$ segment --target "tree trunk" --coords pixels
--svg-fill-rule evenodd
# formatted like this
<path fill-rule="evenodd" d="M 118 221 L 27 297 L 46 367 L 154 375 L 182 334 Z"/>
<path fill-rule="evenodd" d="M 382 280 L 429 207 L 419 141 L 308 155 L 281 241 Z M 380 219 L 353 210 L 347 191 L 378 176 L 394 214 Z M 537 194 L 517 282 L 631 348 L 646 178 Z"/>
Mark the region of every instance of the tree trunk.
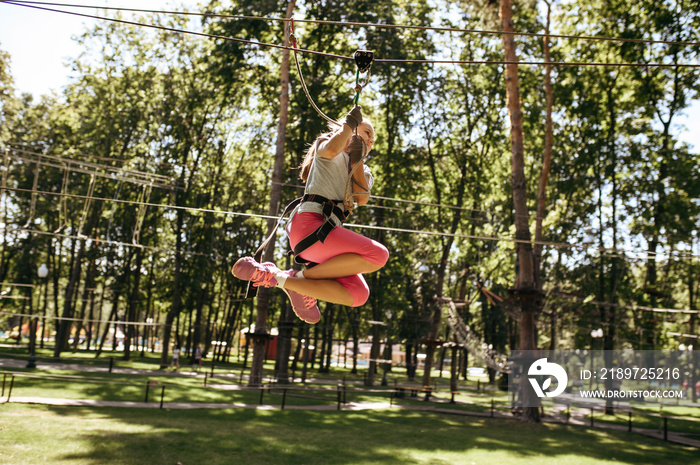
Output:
<path fill-rule="evenodd" d="M 136 266 L 132 273 L 133 273 L 134 278 L 130 295 L 127 305 L 127 310 L 125 320 L 125 331 L 124 352 L 123 359 L 127 361 L 131 359 L 131 346 L 137 338 L 135 338 L 136 330 L 135 325 L 131 324 L 137 320 L 137 312 L 140 290 L 141 271 L 143 259 L 143 249 L 138 248 L 136 252 Z"/>
<path fill-rule="evenodd" d="M 81 309 L 76 326 L 76 336 L 73 342 L 72 351 L 73 353 L 77 352 L 80 340 L 80 335 L 82 331 L 87 307 L 92 305 L 93 298 L 90 297 L 93 295 L 95 283 L 96 263 L 93 257 L 90 261 L 85 279 L 84 287 L 81 300 L 80 298 L 81 305 Z M 89 322 L 88 327 L 89 328 L 93 322 Z M 88 334 L 86 334 L 86 339 L 89 339 Z M 89 341 L 87 347 L 89 350 Z"/>
<path fill-rule="evenodd" d="M 281 197 L 281 185 L 284 162 L 284 151 L 288 118 L 289 94 L 289 72 L 290 66 L 288 49 L 282 50 L 280 105 L 275 158 L 272 177 L 269 215 L 274 216 L 278 214 Z M 262 381 L 262 374 L 266 337 L 256 337 L 254 341 L 254 351 L 251 366 L 249 382 L 249 386 L 258 386 Z M 270 289 L 259 288 L 255 332 L 261 335 L 267 335 L 267 322 L 270 294 Z M 274 245 L 276 241 L 273 240 L 271 244 L 265 251 L 262 261 L 273 261 L 274 255 Z M 287 8 L 286 17 L 291 18 L 294 10 L 295 0 L 291 0 Z M 267 225 L 268 234 L 274 234 L 275 220 L 270 218 Z M 289 48 L 290 40 L 289 29 L 285 28 L 284 45 Z"/>
<path fill-rule="evenodd" d="M 80 243 L 78 252 L 73 262 L 71 269 L 71 274 L 65 290 L 65 296 L 62 314 L 62 318 L 59 323 L 55 339 L 54 354 L 54 358 L 60 358 L 61 353 L 67 346 L 70 333 L 71 323 L 74 313 L 74 299 L 75 291 L 78 286 L 81 272 L 82 258 L 85 252 L 86 239 L 78 239 Z"/>
<path fill-rule="evenodd" d="M 542 252 L 542 225 L 546 212 L 546 189 L 551 168 L 552 149 L 553 141 L 552 112 L 553 104 L 553 93 L 551 79 L 551 75 L 552 65 L 545 65 L 545 87 L 546 109 L 545 132 L 545 142 L 542 169 L 540 176 L 538 189 L 535 234 L 534 254 L 536 287 L 542 291 L 542 284 L 540 275 Z M 543 39 L 545 62 L 550 63 L 551 59 L 549 40 L 551 7 L 550 3 L 545 0 L 547 7 L 547 16 L 545 30 L 545 36 Z"/>
<path fill-rule="evenodd" d="M 513 31 L 511 0 L 501 0 L 499 11 L 503 36 L 505 60 L 512 63 L 506 65 L 507 103 L 510 120 L 511 160 L 512 175 L 511 180 L 513 194 L 517 249 L 518 276 L 515 288 L 516 300 L 520 307 L 521 316 L 520 323 L 520 350 L 529 351 L 536 349 L 535 332 L 535 289 L 533 252 L 529 227 L 529 214 L 527 204 L 527 187 L 524 169 L 524 145 L 517 59 Z M 540 401 L 527 385 L 527 377 L 523 376 L 521 380 L 521 392 L 527 405 L 536 405 Z M 527 407 L 523 409 L 522 421 L 533 422 L 540 422 L 540 411 L 538 407 Z"/>
<path fill-rule="evenodd" d="M 372 340 L 370 349 L 368 371 L 365 381 L 365 386 L 370 387 L 374 385 L 374 381 L 377 370 L 377 364 L 376 360 L 379 358 L 381 338 L 380 331 L 380 325 L 376 324 L 372 324 L 371 333 Z"/>
<path fill-rule="evenodd" d="M 175 239 L 176 237 L 173 277 L 171 307 L 166 315 L 165 324 L 163 330 L 163 343 L 160 364 L 160 368 L 164 369 L 168 367 L 171 334 L 173 322 L 180 312 L 182 304 L 182 293 L 181 288 L 182 274 L 181 270 L 182 256 L 182 246 L 183 210 L 177 209 L 176 218 Z"/>

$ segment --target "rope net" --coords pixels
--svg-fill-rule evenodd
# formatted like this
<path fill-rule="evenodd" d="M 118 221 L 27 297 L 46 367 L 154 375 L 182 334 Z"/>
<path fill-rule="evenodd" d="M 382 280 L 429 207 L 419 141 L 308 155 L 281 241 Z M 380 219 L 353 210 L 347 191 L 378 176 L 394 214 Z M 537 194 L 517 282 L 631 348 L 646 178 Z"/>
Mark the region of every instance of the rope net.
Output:
<path fill-rule="evenodd" d="M 490 368 L 500 372 L 510 372 L 510 368 L 508 365 L 508 360 L 506 356 L 495 351 L 485 344 L 481 339 L 469 326 L 465 324 L 457 309 L 455 303 L 450 299 L 443 299 L 442 302 L 447 304 L 447 323 L 453 331 L 460 345 L 464 348 L 471 354 L 483 362 Z"/>

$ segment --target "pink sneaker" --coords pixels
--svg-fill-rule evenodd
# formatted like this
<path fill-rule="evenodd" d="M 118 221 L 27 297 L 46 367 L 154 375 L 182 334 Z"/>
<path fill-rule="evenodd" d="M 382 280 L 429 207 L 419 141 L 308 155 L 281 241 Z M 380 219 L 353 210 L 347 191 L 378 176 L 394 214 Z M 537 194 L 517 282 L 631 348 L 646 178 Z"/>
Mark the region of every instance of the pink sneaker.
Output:
<path fill-rule="evenodd" d="M 317 302 L 315 298 L 303 295 L 289 289 L 283 288 L 283 291 L 287 294 L 295 314 L 303 321 L 310 324 L 315 324 L 319 322 L 321 317 Z M 298 273 L 294 269 L 282 272 L 293 278 Z"/>
<path fill-rule="evenodd" d="M 232 274 L 237 278 L 248 281 L 252 281 L 254 287 L 274 287 L 277 282 L 275 278 L 275 273 L 281 272 L 273 263 L 269 262 L 261 264 L 257 262 L 251 257 L 243 257 L 236 262 L 232 269 Z"/>

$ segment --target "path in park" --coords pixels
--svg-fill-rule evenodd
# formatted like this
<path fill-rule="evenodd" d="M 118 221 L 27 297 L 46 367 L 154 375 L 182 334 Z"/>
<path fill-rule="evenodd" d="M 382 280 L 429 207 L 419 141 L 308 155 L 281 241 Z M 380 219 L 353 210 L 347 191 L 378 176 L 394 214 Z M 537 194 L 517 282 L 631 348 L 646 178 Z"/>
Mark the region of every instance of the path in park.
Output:
<path fill-rule="evenodd" d="M 7 402 L 64 406 L 170 409 L 220 409 L 243 408 L 265 410 L 276 410 L 281 408 L 277 405 L 267 405 L 232 403 L 170 402 L 157 402 L 110 401 L 96 400 L 26 397 L 12 395 L 10 399 L 0 396 L 0 404 Z M 341 405 L 335 404 L 304 406 L 287 405 L 283 408 L 291 410 L 310 410 L 325 411 L 342 410 L 405 409 L 453 415 L 486 417 L 502 419 L 514 419 L 513 414 L 496 411 L 478 412 L 443 408 L 439 401 L 418 405 L 400 405 L 389 402 L 346 402 Z M 558 405 L 550 416 L 544 417 L 542 421 L 590 428 L 590 419 L 585 416 L 590 412 L 590 408 L 572 408 L 568 417 L 564 413 L 566 405 Z M 37 361 L 37 369 L 69 370 L 91 372 L 108 372 L 111 368 L 72 363 Z M 190 371 L 178 371 L 150 370 L 116 367 L 112 367 L 110 372 L 118 374 L 133 374 L 153 376 L 204 376 L 204 374 Z M 700 448 L 700 438 L 693 438 L 686 435 L 668 431 L 666 435 L 669 442 Z M 26 366 L 26 360 L 8 359 L 0 358 L 0 370 L 4 368 L 20 368 Z M 632 428 L 633 432 L 663 440 L 664 432 L 660 429 Z M 594 427 L 628 432 L 628 426 L 599 422 Z M 329 380 L 328 384 L 338 384 L 335 380 Z M 232 374 L 225 377 L 239 377 Z M 220 378 L 226 375 L 216 374 Z M 312 380 L 317 383 L 323 380 Z M 230 389 L 232 385 L 226 385 Z"/>

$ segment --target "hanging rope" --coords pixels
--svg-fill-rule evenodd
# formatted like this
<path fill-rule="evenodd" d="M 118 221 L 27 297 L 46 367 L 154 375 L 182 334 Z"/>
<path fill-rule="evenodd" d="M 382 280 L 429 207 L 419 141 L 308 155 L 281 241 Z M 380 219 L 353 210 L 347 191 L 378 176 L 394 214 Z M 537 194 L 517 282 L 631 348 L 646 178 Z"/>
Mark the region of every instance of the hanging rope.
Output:
<path fill-rule="evenodd" d="M 40 168 L 39 162 L 36 162 L 36 168 L 34 174 L 32 191 L 31 198 L 30 210 L 28 218 L 26 223 L 23 227 L 24 230 L 29 227 L 31 223 L 34 218 L 36 211 L 36 206 L 38 191 L 38 183 Z"/>
<path fill-rule="evenodd" d="M 355 181 L 353 177 L 358 168 L 362 165 L 369 151 L 364 149 L 366 148 L 364 140 L 360 137 L 362 144 L 362 148 L 363 154 L 362 159 L 349 169 L 349 173 L 347 178 L 345 191 L 346 193 L 343 204 L 346 210 L 350 213 L 352 213 L 354 209 L 354 202 L 353 198 L 357 195 L 370 195 L 370 191 L 368 187 L 360 184 Z M 353 186 L 355 184 L 364 189 L 364 190 L 358 192 L 354 191 Z M 357 131 L 355 131 L 355 135 L 357 135 Z"/>
<path fill-rule="evenodd" d="M 292 17 L 289 22 L 289 32 L 290 40 L 293 46 L 292 48 L 297 71 L 304 91 L 308 100 L 312 106 L 318 113 L 321 116 L 330 123 L 335 126 L 342 126 L 339 122 L 331 118 L 321 111 L 312 99 L 304 79 L 299 62 L 297 54 L 298 45 L 296 37 L 294 33 L 294 20 Z"/>
<path fill-rule="evenodd" d="M 61 195 L 59 199 L 58 212 L 58 226 L 54 233 L 60 232 L 63 227 L 67 224 L 68 208 L 67 204 L 68 200 L 68 195 L 69 171 L 67 168 L 64 168 L 62 184 L 61 191 Z"/>

